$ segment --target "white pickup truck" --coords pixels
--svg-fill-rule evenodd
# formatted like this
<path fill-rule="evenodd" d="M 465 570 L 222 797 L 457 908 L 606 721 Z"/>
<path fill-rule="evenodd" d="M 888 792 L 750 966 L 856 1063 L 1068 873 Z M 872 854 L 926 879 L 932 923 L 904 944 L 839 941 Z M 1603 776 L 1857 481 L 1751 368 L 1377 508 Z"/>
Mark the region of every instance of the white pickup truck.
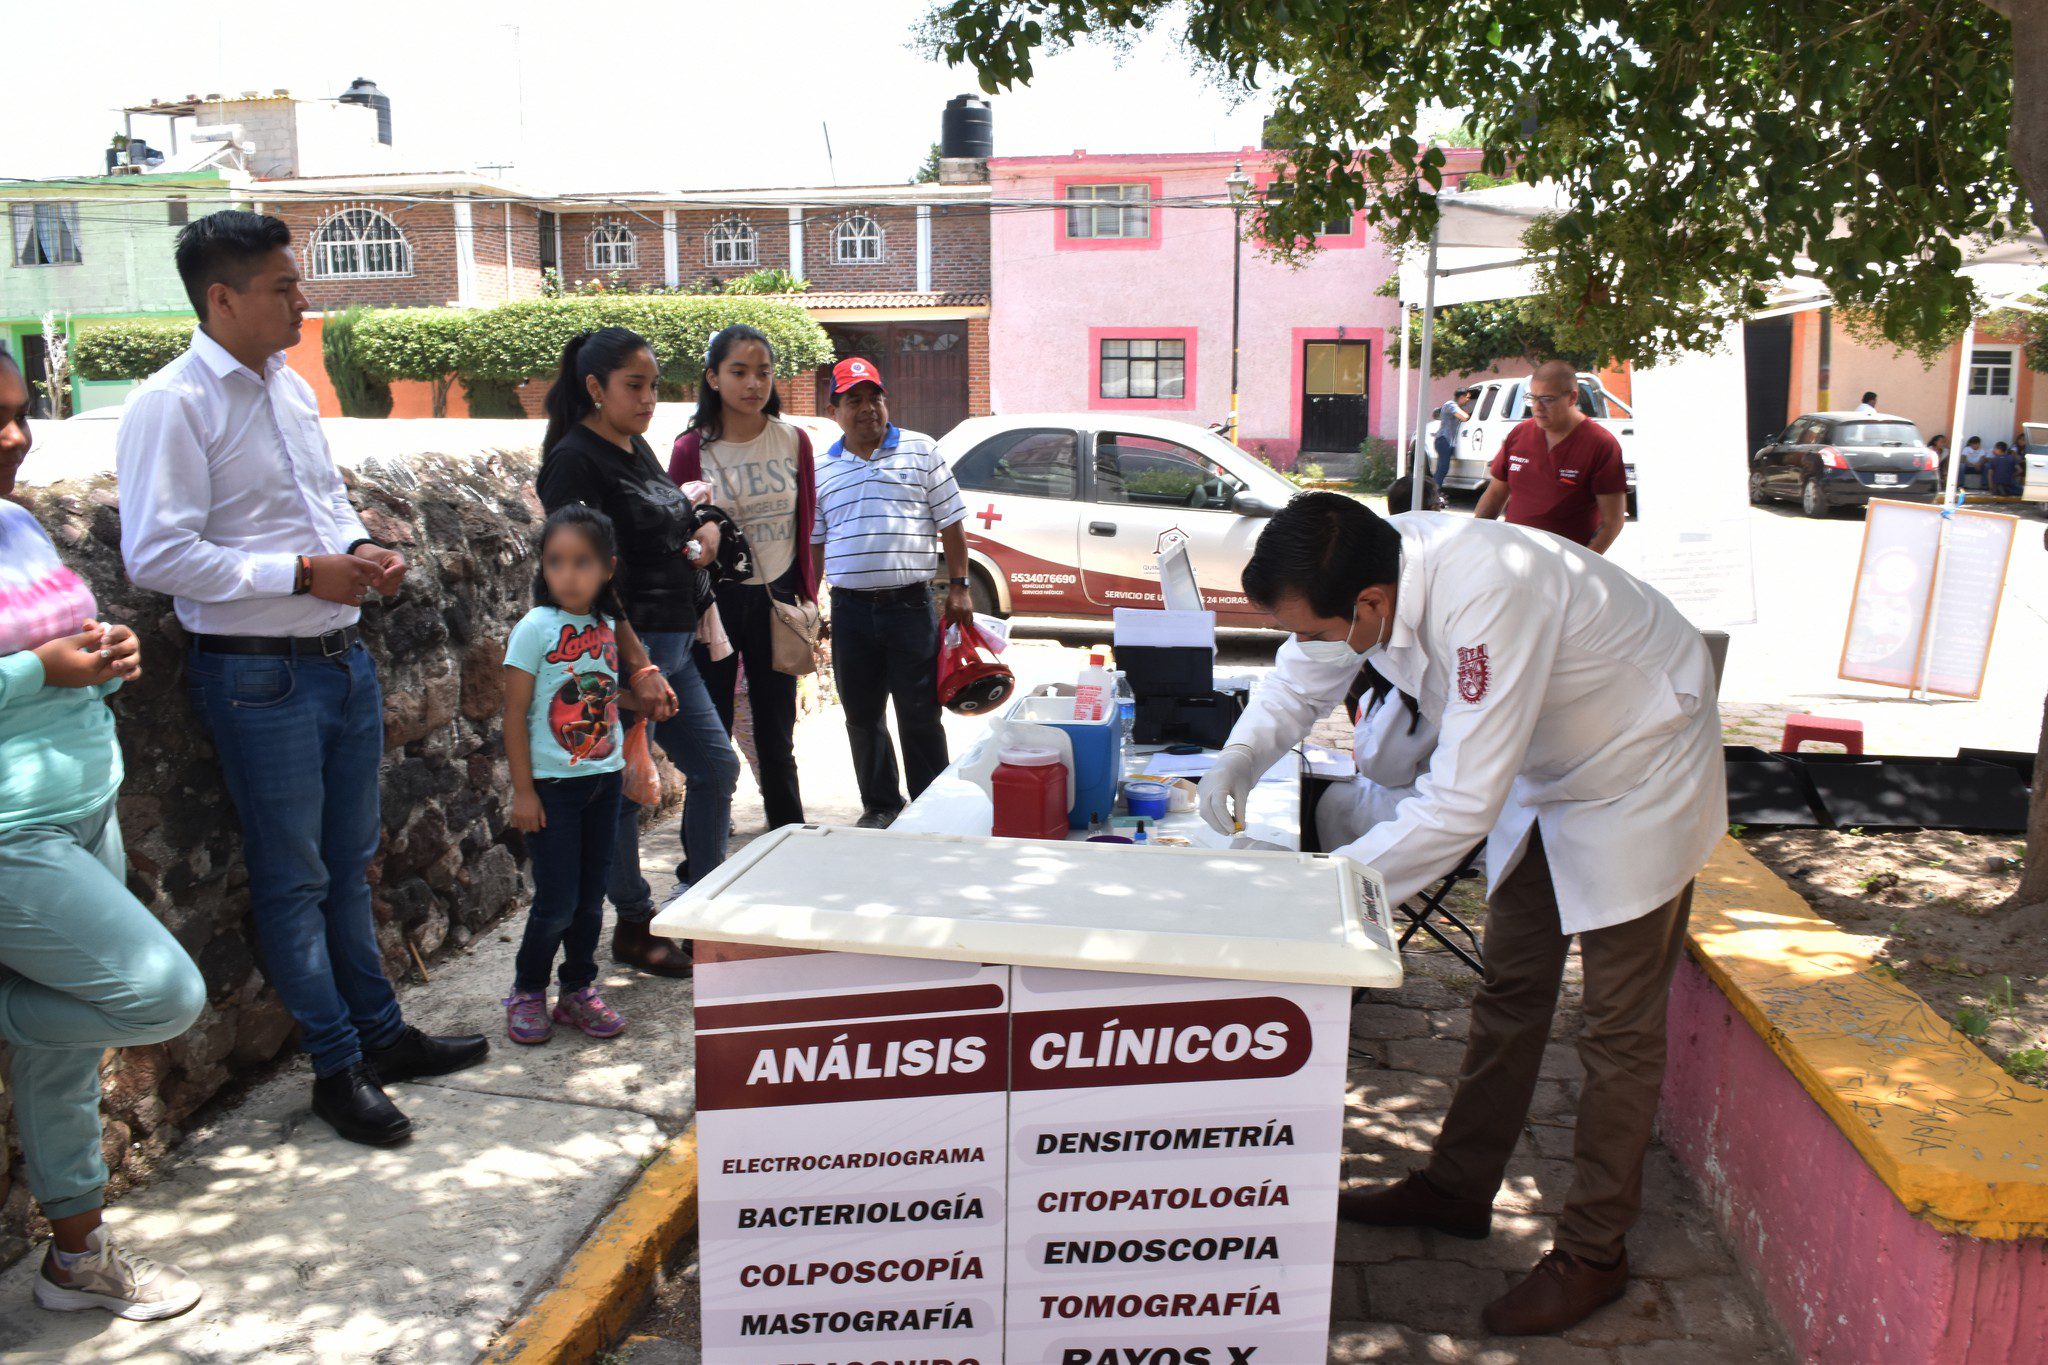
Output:
<path fill-rule="evenodd" d="M 1515 425 L 1531 415 L 1527 377 L 1487 379 L 1478 383 L 1479 394 L 1469 417 L 1461 426 L 1446 486 L 1447 490 L 1483 490 L 1489 479 L 1489 468 L 1506 435 Z M 1578 376 L 1580 410 L 1613 432 L 1620 441 L 1631 493 L 1635 483 L 1632 410 L 1603 388 L 1596 375 L 1581 371 Z M 1435 435 L 1440 423 L 1432 412 L 1420 437 L 1423 469 L 1435 471 Z"/>

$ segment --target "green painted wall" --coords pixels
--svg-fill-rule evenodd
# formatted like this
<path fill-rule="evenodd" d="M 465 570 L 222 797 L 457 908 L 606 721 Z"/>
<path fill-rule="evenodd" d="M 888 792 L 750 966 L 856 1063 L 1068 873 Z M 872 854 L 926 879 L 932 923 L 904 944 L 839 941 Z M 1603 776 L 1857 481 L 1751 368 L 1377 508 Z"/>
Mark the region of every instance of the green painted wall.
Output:
<path fill-rule="evenodd" d="M 81 260 L 75 264 L 23 266 L 14 263 L 11 223 L 3 225 L 8 256 L 0 271 L 0 319 L 38 318 L 47 310 L 79 316 L 190 312 L 175 269 L 172 250 L 178 227 L 170 223 L 166 195 L 187 194 L 189 216 L 197 217 L 230 204 L 230 187 L 220 175 L 211 173 L 147 175 L 14 184 L 0 189 L 0 216 L 10 216 L 12 205 L 43 200 L 75 201 Z"/>

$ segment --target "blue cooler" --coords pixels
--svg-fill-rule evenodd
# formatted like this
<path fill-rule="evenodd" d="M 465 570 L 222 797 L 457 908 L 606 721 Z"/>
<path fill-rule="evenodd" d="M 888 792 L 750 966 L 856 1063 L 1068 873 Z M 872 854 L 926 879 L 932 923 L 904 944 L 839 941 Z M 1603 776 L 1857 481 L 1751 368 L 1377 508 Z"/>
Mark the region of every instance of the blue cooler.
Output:
<path fill-rule="evenodd" d="M 1099 816 L 1106 826 L 1113 817 L 1117 786 L 1122 770 L 1122 731 L 1119 717 L 1113 709 L 1100 721 L 1073 720 L 1073 697 L 1032 697 L 1024 699 L 1014 716 L 1015 720 L 1057 728 L 1067 733 L 1072 744 L 1075 803 L 1068 815 L 1071 829 L 1086 830 L 1092 816 Z"/>

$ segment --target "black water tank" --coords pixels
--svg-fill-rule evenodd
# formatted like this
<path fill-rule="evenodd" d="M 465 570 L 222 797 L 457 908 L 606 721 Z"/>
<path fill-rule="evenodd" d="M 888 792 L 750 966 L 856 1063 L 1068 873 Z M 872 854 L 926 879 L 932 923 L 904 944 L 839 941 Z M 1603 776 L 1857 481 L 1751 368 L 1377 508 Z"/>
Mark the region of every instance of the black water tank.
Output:
<path fill-rule="evenodd" d="M 372 108 L 376 112 L 379 142 L 387 146 L 392 144 L 392 123 L 390 98 L 381 92 L 374 82 L 366 78 L 356 78 L 351 85 L 339 98 L 339 102 L 357 104 Z"/>
<path fill-rule="evenodd" d="M 992 115 L 987 101 L 978 95 L 962 94 L 948 101 L 943 114 L 940 153 L 944 158 L 989 158 L 993 153 Z"/>

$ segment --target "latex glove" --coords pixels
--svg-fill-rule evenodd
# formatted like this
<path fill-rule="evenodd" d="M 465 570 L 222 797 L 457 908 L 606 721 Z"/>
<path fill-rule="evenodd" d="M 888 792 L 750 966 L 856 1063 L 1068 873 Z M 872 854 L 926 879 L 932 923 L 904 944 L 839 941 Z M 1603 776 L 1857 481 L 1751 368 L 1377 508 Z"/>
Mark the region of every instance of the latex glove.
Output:
<path fill-rule="evenodd" d="M 1201 779 L 1198 790 L 1198 809 L 1204 821 L 1221 835 L 1232 836 L 1242 831 L 1249 796 L 1259 777 L 1255 758 L 1249 747 L 1231 744 L 1223 750 L 1215 764 Z"/>

